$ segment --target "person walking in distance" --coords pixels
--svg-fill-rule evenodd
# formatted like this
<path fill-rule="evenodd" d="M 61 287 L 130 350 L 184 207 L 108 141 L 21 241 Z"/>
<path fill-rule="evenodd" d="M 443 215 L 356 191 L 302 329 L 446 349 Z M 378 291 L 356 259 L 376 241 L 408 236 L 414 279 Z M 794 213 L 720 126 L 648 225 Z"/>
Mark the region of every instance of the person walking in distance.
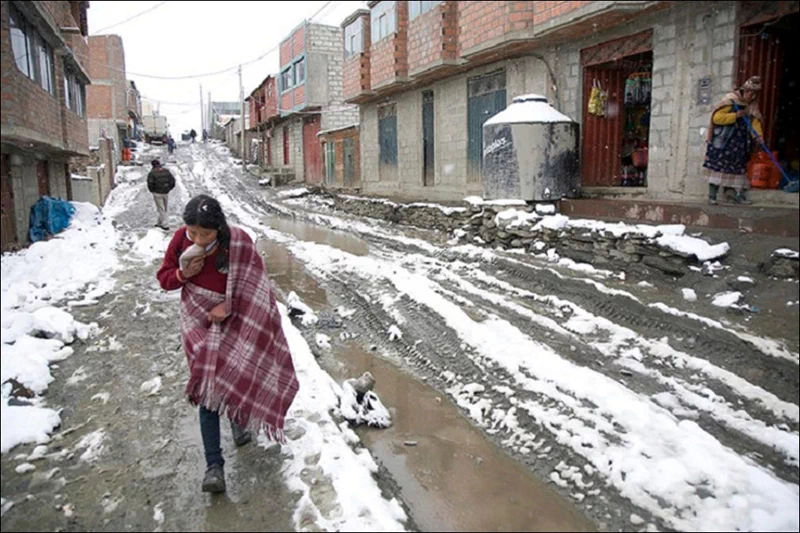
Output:
<path fill-rule="evenodd" d="M 192 129 L 190 132 L 190 136 L 192 144 L 193 142 L 194 144 L 197 136 L 197 134 L 196 130 Z"/>
<path fill-rule="evenodd" d="M 152 161 L 152 169 L 148 175 L 147 180 L 148 189 L 153 195 L 158 215 L 157 223 L 154 225 L 165 230 L 169 230 L 168 221 L 168 201 L 169 193 L 176 186 L 175 178 L 169 170 L 163 167 L 158 159 Z"/>

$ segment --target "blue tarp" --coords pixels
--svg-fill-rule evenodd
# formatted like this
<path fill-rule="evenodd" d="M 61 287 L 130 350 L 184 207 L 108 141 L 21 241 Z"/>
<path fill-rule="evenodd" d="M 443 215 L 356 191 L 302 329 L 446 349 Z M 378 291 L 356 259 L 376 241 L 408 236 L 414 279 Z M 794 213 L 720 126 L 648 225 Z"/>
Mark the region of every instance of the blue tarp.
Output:
<path fill-rule="evenodd" d="M 31 207 L 29 237 L 32 242 L 36 242 L 45 238 L 49 235 L 54 235 L 59 233 L 68 227 L 71 218 L 76 209 L 67 201 L 44 196 Z"/>

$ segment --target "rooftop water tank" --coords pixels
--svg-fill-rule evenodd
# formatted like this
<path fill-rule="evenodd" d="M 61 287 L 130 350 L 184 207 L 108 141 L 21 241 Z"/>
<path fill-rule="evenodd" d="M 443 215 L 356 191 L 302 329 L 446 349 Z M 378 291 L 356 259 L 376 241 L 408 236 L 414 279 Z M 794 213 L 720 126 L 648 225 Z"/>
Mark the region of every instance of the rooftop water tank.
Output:
<path fill-rule="evenodd" d="M 510 106 L 485 122 L 483 126 L 483 165 L 482 170 L 484 199 L 519 199 L 527 201 L 550 201 L 565 197 L 577 197 L 580 186 L 580 175 L 578 151 L 578 124 L 552 107 L 544 96 L 532 94 L 515 97 Z"/>

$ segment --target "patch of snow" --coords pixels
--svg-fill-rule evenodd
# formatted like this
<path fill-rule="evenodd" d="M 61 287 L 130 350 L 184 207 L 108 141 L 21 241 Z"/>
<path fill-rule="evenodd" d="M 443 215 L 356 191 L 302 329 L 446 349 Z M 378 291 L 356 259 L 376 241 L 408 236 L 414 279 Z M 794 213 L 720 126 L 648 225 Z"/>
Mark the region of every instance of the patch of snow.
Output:
<path fill-rule="evenodd" d="M 656 243 L 660 246 L 668 250 L 676 252 L 680 254 L 696 256 L 699 261 L 706 261 L 715 259 L 724 256 L 729 252 L 730 248 L 729 244 L 725 242 L 714 245 L 711 245 L 704 240 L 693 237 L 682 235 L 663 235 L 660 237 L 656 238 Z"/>
<path fill-rule="evenodd" d="M 535 230 L 548 229 L 552 230 L 557 231 L 565 229 L 568 225 L 570 220 L 567 216 L 559 214 L 554 215 L 546 217 L 541 220 L 534 228 Z"/>
<path fill-rule="evenodd" d="M 698 298 L 696 293 L 694 289 L 688 288 L 683 288 L 681 289 L 684 300 L 692 302 L 697 301 Z"/>
<path fill-rule="evenodd" d="M 782 248 L 774 250 L 772 255 L 792 259 L 796 259 L 800 258 L 800 252 L 787 248 Z"/>
<path fill-rule="evenodd" d="M 162 379 L 159 375 L 153 378 L 153 379 L 143 382 L 140 387 L 141 392 L 145 393 L 148 396 L 152 396 L 158 394 L 162 386 Z"/>
<path fill-rule="evenodd" d="M 403 334 L 399 327 L 395 324 L 391 326 L 390 326 L 388 330 L 388 333 L 390 341 L 394 341 L 398 339 L 402 339 L 403 335 Z"/>
<path fill-rule="evenodd" d="M 295 198 L 303 196 L 309 194 L 309 190 L 304 187 L 297 188 L 278 192 L 276 196 L 283 199 Z"/>
<path fill-rule="evenodd" d="M 96 394 L 91 397 L 91 400 L 98 400 L 102 402 L 103 404 L 107 404 L 107 403 L 110 398 L 110 393 L 106 392 L 102 392 Z"/>
<path fill-rule="evenodd" d="M 556 206 L 552 204 L 536 204 L 535 211 L 541 215 L 552 215 L 556 213 Z"/>
<path fill-rule="evenodd" d="M 537 95 L 525 95 L 515 98 L 511 105 L 485 122 L 484 126 L 504 124 L 524 124 L 547 123 L 574 123 L 572 119 L 558 111 L 553 106 L 548 103 L 544 97 L 537 97 Z"/>
<path fill-rule="evenodd" d="M 645 288 L 652 288 L 655 286 L 651 283 L 643 280 L 637 283 L 637 286 Z"/>
<path fill-rule="evenodd" d="M 22 475 L 33 471 L 36 470 L 36 466 L 30 463 L 22 463 L 15 468 L 15 472 L 18 474 Z"/>
<path fill-rule="evenodd" d="M 741 292 L 735 291 L 729 291 L 715 294 L 712 300 L 712 305 L 719 307 L 730 307 L 738 303 L 743 296 Z"/>
<path fill-rule="evenodd" d="M 389 411 L 374 392 L 370 391 L 365 394 L 360 404 L 357 399 L 357 394 L 350 382 L 352 380 L 348 380 L 342 386 L 342 392 L 340 398 L 340 413 L 347 421 L 356 426 L 361 425 L 366 425 L 373 428 L 387 428 L 391 426 L 392 422 L 391 415 Z"/>
<path fill-rule="evenodd" d="M 463 207 L 450 207 L 439 204 L 429 203 L 416 202 L 403 206 L 409 208 L 417 207 L 432 208 L 437 209 L 446 215 L 450 215 L 456 213 L 461 213 L 466 212 L 467 209 Z"/>
<path fill-rule="evenodd" d="M 737 279 L 737 281 L 745 283 L 750 283 L 752 284 L 756 282 L 750 277 L 744 276 L 738 276 Z"/>
<path fill-rule="evenodd" d="M 84 436 L 76 446 L 76 450 L 85 450 L 83 454 L 79 457 L 82 461 L 90 463 L 94 462 L 98 459 L 105 449 L 104 442 L 107 436 L 102 428 Z"/>
<path fill-rule="evenodd" d="M 315 339 L 317 346 L 324 349 L 331 349 L 330 339 L 331 340 L 329 336 L 321 333 L 317 333 Z"/>
<path fill-rule="evenodd" d="M 3 393 L 0 416 L 0 452 L 5 453 L 17 445 L 30 442 L 45 443 L 49 441 L 49 434 L 61 424 L 59 413 L 53 409 L 36 406 L 9 406 L 7 396 Z"/>
<path fill-rule="evenodd" d="M 160 261 L 163 259 L 165 253 L 172 235 L 166 233 L 162 230 L 151 227 L 145 235 L 132 246 L 132 251 L 143 260 L 147 262 Z"/>

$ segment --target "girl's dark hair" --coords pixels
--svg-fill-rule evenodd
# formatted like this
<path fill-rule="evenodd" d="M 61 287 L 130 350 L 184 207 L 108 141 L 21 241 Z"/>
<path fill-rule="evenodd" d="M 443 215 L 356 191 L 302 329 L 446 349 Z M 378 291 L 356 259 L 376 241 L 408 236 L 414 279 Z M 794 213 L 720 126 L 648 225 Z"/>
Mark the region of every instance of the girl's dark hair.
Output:
<path fill-rule="evenodd" d="M 198 195 L 188 202 L 183 212 L 183 221 L 187 226 L 194 225 L 207 229 L 218 230 L 218 252 L 215 263 L 217 270 L 224 273 L 228 271 L 228 261 L 231 233 L 221 206 L 217 200 L 207 195 Z"/>

